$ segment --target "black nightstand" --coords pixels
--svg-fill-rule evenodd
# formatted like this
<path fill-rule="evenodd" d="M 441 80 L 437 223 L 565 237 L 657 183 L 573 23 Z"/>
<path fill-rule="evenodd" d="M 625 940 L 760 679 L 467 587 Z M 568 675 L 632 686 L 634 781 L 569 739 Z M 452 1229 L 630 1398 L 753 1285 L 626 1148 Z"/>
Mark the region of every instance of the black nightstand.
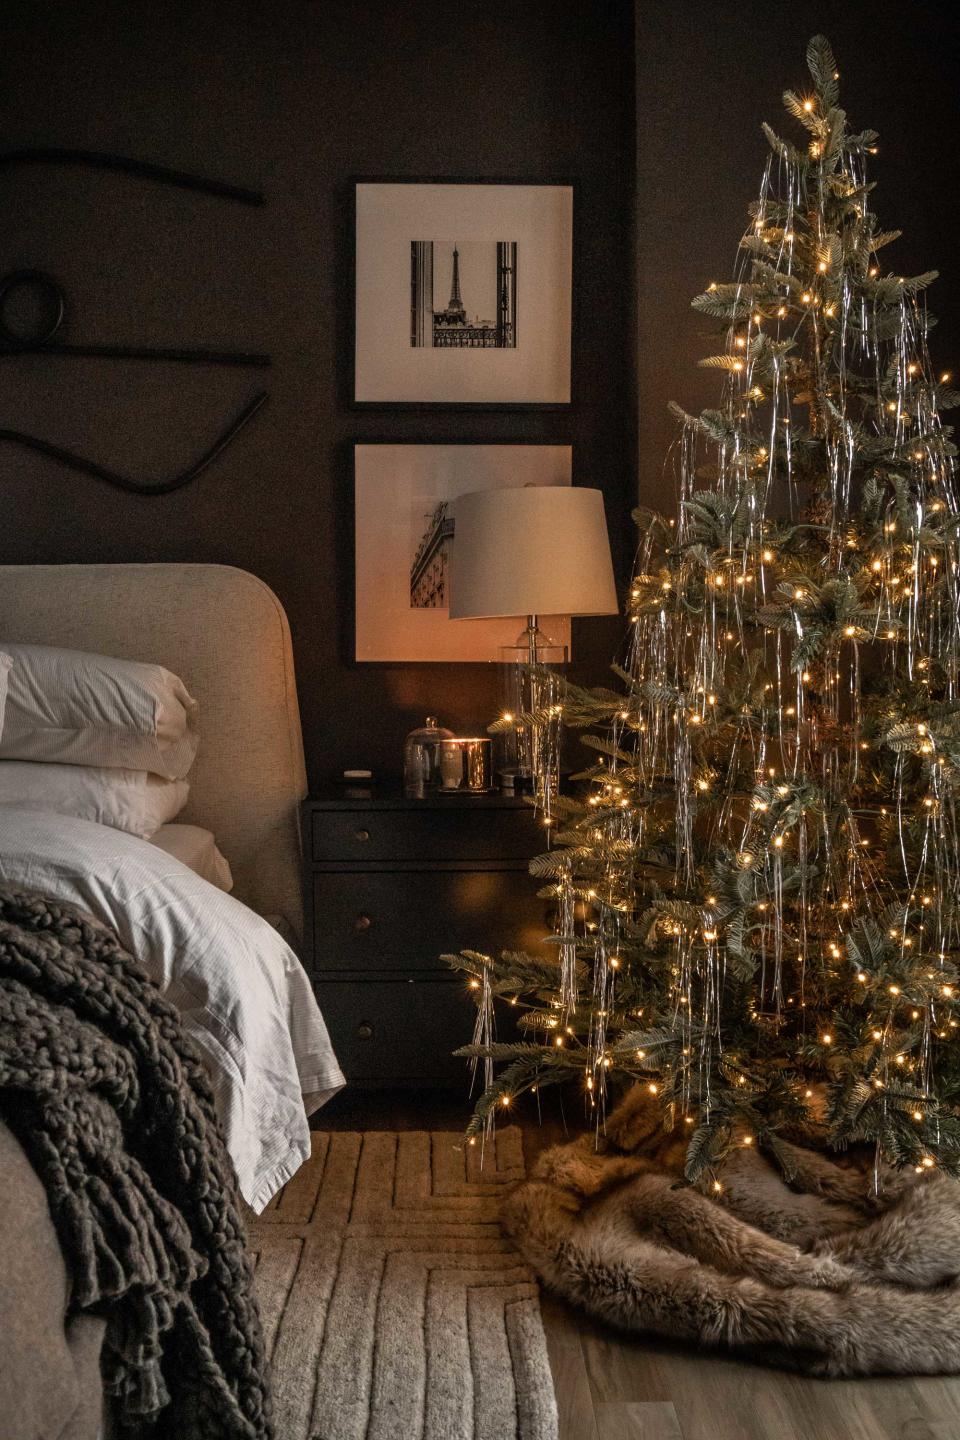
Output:
<path fill-rule="evenodd" d="M 544 849 L 544 835 L 529 804 L 500 796 L 438 796 L 419 801 L 375 792 L 375 798 L 311 798 L 303 803 L 305 958 L 340 1063 L 350 1084 L 367 1087 L 464 1083 L 467 1065 L 450 1052 L 471 1039 L 475 1010 L 464 981 L 440 962 L 439 955 L 469 948 L 495 954 L 504 949 L 539 949 L 548 930 L 544 901 L 537 899 L 538 884 L 528 873 L 529 859 Z"/>

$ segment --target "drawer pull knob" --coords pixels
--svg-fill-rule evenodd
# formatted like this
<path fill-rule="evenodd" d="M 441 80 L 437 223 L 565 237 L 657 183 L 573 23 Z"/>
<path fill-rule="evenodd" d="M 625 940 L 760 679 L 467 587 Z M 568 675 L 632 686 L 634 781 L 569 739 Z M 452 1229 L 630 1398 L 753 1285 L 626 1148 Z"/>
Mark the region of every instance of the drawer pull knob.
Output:
<path fill-rule="evenodd" d="M 366 842 L 370 840 L 370 833 L 368 829 L 364 828 L 359 828 L 354 833 L 354 837 L 357 842 Z"/>
<path fill-rule="evenodd" d="M 354 928 L 357 933 L 366 933 L 371 927 L 373 923 L 370 916 L 362 914 L 355 919 Z"/>
<path fill-rule="evenodd" d="M 357 1026 L 356 1033 L 356 1039 L 363 1041 L 368 1041 L 373 1039 L 375 1034 L 373 1025 L 368 1021 L 363 1021 Z"/>

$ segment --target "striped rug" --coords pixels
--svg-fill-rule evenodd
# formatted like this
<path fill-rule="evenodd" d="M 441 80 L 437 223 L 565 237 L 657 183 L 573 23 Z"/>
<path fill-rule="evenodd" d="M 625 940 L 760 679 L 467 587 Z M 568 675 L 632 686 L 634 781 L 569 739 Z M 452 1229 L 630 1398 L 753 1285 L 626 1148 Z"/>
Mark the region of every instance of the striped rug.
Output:
<path fill-rule="evenodd" d="M 314 1132 L 312 1157 L 248 1229 L 266 1340 L 272 1360 L 277 1440 L 556 1440 L 557 1416 L 534 1276 L 501 1235 L 496 1218 L 503 1187 L 524 1177 L 520 1130 L 498 1130 L 481 1171 L 479 1146 L 465 1148 L 462 1136 L 445 1132 Z"/>

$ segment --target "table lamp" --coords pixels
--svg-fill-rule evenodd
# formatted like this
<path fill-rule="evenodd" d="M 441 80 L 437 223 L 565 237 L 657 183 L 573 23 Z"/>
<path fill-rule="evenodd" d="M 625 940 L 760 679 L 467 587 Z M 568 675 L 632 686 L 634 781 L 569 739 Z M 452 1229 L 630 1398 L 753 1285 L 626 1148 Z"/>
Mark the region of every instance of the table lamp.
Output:
<path fill-rule="evenodd" d="M 618 608 L 602 493 L 595 489 L 561 486 L 526 486 L 488 489 L 459 495 L 453 503 L 454 533 L 450 559 L 449 615 L 451 619 L 526 617 L 526 627 L 514 646 L 501 648 L 501 661 L 507 664 L 506 698 L 509 711 L 529 714 L 542 710 L 550 697 L 549 667 L 566 662 L 566 647 L 557 644 L 539 628 L 538 615 L 603 615 L 616 613 Z M 515 755 L 505 755 L 503 769 L 513 768 L 524 779 L 537 771 L 537 726 L 516 729 Z"/>

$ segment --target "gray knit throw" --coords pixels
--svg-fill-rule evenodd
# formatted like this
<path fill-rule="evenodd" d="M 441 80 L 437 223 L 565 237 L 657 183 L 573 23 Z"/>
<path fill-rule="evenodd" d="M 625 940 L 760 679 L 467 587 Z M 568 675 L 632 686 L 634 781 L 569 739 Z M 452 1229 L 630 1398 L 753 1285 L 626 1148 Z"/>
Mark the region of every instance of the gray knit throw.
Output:
<path fill-rule="evenodd" d="M 46 1188 L 49 1208 L 72 1275 L 71 1306 L 107 1317 L 102 1370 L 124 1435 L 176 1436 L 178 1440 L 268 1440 L 273 1435 L 261 1332 L 233 1174 L 199 1056 L 182 1032 L 179 1016 L 110 931 L 74 907 L 16 887 L 0 886 L 0 1115 L 20 1141 Z"/>

